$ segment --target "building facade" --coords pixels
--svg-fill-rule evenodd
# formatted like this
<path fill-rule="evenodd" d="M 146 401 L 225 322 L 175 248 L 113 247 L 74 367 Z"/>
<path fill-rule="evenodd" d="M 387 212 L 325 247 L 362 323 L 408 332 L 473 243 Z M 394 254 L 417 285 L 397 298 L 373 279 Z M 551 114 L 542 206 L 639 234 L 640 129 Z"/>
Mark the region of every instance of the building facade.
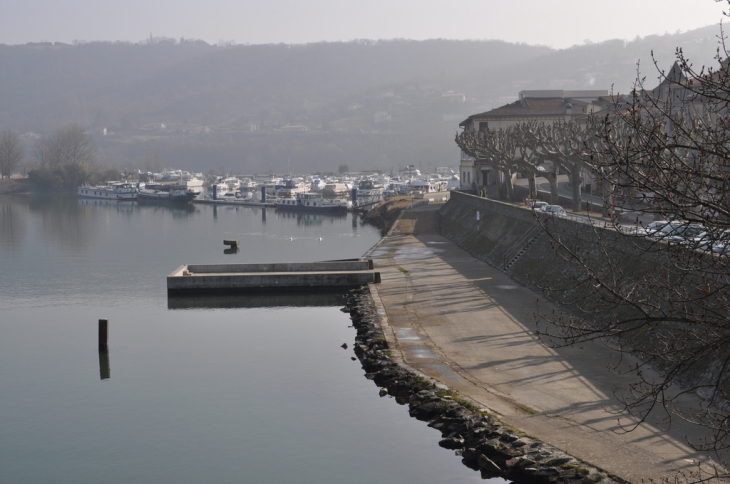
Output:
<path fill-rule="evenodd" d="M 519 92 L 519 100 L 483 113 L 475 114 L 463 121 L 458 125 L 465 130 L 504 129 L 512 125 L 529 121 L 535 121 L 548 123 L 563 122 L 584 118 L 589 114 L 601 110 L 601 105 L 595 102 L 600 98 L 608 96 L 608 90 L 524 90 Z M 478 160 L 461 151 L 460 167 L 461 187 L 467 189 L 492 185 L 497 182 L 497 174 L 490 164 L 484 160 Z"/>

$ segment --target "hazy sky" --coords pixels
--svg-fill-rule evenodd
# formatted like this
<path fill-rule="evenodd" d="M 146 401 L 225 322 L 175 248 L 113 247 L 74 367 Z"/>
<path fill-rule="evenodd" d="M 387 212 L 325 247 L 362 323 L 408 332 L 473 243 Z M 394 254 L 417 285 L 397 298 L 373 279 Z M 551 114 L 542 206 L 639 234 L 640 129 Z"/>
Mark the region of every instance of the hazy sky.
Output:
<path fill-rule="evenodd" d="M 339 40 L 409 38 L 494 39 L 562 47 L 582 43 L 586 39 L 596 42 L 612 38 L 631 39 L 635 37 L 690 29 L 719 23 L 728 3 L 711 0 L 614 0 L 610 1 L 580 0 L 220 0 L 0 0 L 0 43 L 13 44 L 38 41 L 109 40 L 142 41 L 150 35 L 202 39 L 208 42 L 231 41 L 238 43 L 298 43 Z"/>

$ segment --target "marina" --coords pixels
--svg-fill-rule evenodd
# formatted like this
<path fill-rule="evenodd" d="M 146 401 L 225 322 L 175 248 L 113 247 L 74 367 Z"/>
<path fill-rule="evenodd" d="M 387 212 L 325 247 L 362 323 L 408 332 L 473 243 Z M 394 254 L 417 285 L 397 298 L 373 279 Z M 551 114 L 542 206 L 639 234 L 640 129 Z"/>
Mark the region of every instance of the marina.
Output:
<path fill-rule="evenodd" d="M 109 182 L 100 185 L 79 187 L 77 193 L 79 198 L 127 201 L 134 200 L 183 204 L 191 203 L 200 204 L 260 207 L 272 207 L 284 211 L 301 211 L 317 213 L 344 213 L 352 210 L 367 211 L 383 200 L 396 195 L 409 195 L 420 196 L 425 193 L 445 191 L 458 186 L 458 177 L 448 168 L 440 166 L 435 174 L 422 175 L 419 170 L 411 166 L 392 176 L 374 173 L 354 173 L 328 176 L 307 174 L 282 176 L 232 175 L 214 176 L 167 168 L 158 173 L 149 172 L 132 175 L 129 180 Z"/>

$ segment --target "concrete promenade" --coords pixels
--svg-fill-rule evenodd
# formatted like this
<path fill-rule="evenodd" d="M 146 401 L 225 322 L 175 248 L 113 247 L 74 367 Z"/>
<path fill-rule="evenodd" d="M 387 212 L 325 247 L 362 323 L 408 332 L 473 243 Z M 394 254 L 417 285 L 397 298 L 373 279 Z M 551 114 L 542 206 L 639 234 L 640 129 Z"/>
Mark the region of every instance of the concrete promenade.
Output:
<path fill-rule="evenodd" d="M 432 204 L 406 212 L 390 234 L 369 253 L 381 275 L 382 283 L 373 287 L 376 305 L 381 304 L 381 319 L 391 328 L 397 342 L 395 357 L 475 401 L 496 414 L 504 422 L 630 482 L 673 476 L 677 471 L 696 469 L 693 461 L 704 458 L 687 447 L 685 436 L 699 437 L 696 429 L 675 418 L 670 429 L 660 429 L 660 418 L 652 425 L 644 425 L 629 433 L 621 432 L 616 411 L 620 410 L 613 392 L 627 387 L 633 378 L 610 372 L 606 365 L 618 363 L 617 354 L 600 344 L 587 344 L 558 350 L 548 347 L 534 336 L 537 302 L 542 313 L 552 313 L 552 305 L 502 272 L 471 256 L 438 233 L 438 205 Z M 621 415 L 621 423 L 630 425 L 631 419 Z"/>

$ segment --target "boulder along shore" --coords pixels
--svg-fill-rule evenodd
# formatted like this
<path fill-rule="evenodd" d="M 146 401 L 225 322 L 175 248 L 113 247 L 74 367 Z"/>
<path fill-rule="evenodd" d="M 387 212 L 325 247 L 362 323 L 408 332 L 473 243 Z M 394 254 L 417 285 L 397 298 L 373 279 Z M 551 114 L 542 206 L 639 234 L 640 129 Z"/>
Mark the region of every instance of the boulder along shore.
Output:
<path fill-rule="evenodd" d="M 528 436 L 499 422 L 495 417 L 468 400 L 460 397 L 446 387 L 392 360 L 390 355 L 391 349 L 384 332 L 373 300 L 367 287 L 347 293 L 344 311 L 349 312 L 353 325 L 357 332 L 354 351 L 369 379 L 380 388 L 380 397 L 391 395 L 399 405 L 408 405 L 410 416 L 425 422 L 431 427 L 441 432 L 440 446 L 455 451 L 465 466 L 480 472 L 482 478 L 503 477 L 518 484 L 539 482 L 552 483 L 623 483 L 626 482 L 545 443 Z"/>

